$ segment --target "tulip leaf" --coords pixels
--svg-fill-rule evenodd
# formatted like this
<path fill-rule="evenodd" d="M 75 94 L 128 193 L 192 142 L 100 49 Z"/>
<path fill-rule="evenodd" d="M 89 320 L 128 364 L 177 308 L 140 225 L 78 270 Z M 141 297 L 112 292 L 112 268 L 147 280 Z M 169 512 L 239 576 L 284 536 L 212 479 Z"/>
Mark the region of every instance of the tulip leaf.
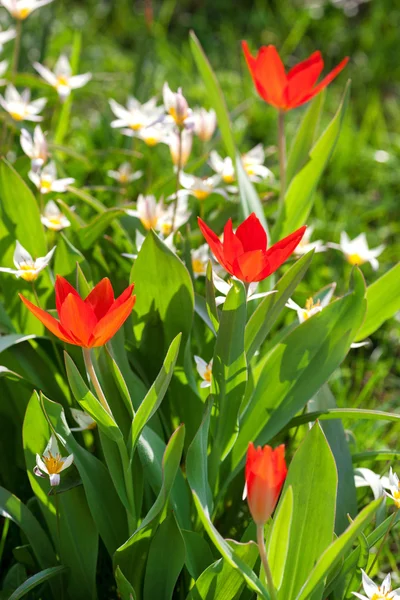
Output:
<path fill-rule="evenodd" d="M 185 564 L 191 576 L 194 580 L 198 579 L 205 570 L 212 564 L 214 560 L 208 541 L 199 533 L 188 530 L 181 530 L 185 546 L 186 557 Z"/>
<path fill-rule="evenodd" d="M 115 578 L 117 585 L 119 595 L 122 600 L 136 600 L 136 595 L 134 589 L 124 575 L 118 566 L 115 571 Z"/>
<path fill-rule="evenodd" d="M 286 170 L 286 180 L 289 183 L 297 173 L 305 164 L 309 157 L 309 153 L 314 143 L 326 94 L 324 89 L 311 102 L 302 120 L 292 144 L 289 152 Z"/>
<path fill-rule="evenodd" d="M 247 174 L 243 167 L 240 154 L 236 150 L 230 117 L 223 94 L 216 76 L 195 33 L 191 30 L 189 39 L 193 56 L 206 88 L 209 102 L 214 109 L 217 116 L 218 124 L 226 150 L 235 168 L 239 189 L 241 206 L 244 218 L 247 218 L 253 211 L 257 216 L 268 234 L 268 228 L 261 203 L 257 193 L 249 179 Z"/>
<path fill-rule="evenodd" d="M 247 378 L 247 365 L 244 350 L 244 335 L 247 315 L 246 306 L 246 291 L 242 282 L 233 281 L 232 286 L 227 296 L 223 306 L 213 359 L 211 390 L 218 410 L 213 428 L 213 443 L 210 461 L 210 469 L 212 473 L 218 468 L 220 463 L 229 453 L 238 434 L 238 417 L 246 386 Z"/>
<path fill-rule="evenodd" d="M 145 572 L 150 543 L 158 527 L 163 514 L 167 507 L 173 484 L 178 473 L 183 450 L 185 428 L 182 424 L 173 434 L 166 447 L 163 458 L 163 480 L 161 488 L 156 500 L 137 530 L 123 545 L 118 548 L 114 555 L 114 568 L 120 567 L 121 571 L 137 592 L 142 589 L 142 582 Z"/>
<path fill-rule="evenodd" d="M 46 417 L 53 432 L 68 452 L 74 454 L 74 463 L 81 477 L 90 511 L 107 549 L 111 555 L 126 538 L 127 526 L 125 512 L 112 483 L 111 476 L 102 462 L 78 444 L 74 438 L 67 424 L 62 406 L 41 395 L 42 406 Z"/>
<path fill-rule="evenodd" d="M 268 537 L 267 552 L 268 559 L 275 587 L 278 591 L 281 587 L 289 548 L 289 544 L 293 513 L 293 488 L 289 484 L 280 501 L 273 520 L 273 524 Z"/>
<path fill-rule="evenodd" d="M 206 404 L 204 416 L 201 424 L 187 452 L 186 465 L 186 472 L 188 481 L 191 488 L 196 491 L 203 506 L 207 508 L 208 512 L 212 513 L 212 496 L 208 481 L 208 438 L 211 412 L 214 398 L 210 397 Z"/>
<path fill-rule="evenodd" d="M 266 296 L 260 303 L 251 316 L 246 326 L 245 333 L 245 345 L 247 360 L 250 361 L 265 339 L 279 316 L 285 305 L 304 276 L 313 258 L 313 250 L 295 262 L 274 287 L 277 293 Z"/>
<path fill-rule="evenodd" d="M 344 419 L 357 420 L 364 419 L 376 421 L 400 421 L 400 414 L 376 410 L 351 408 L 347 409 L 339 408 L 326 408 L 326 409 L 309 412 L 291 419 L 283 431 L 290 428 L 296 428 L 300 425 L 315 421 L 316 420 L 331 420 Z M 363 453 L 367 459 L 370 455 L 372 459 L 374 456 L 368 453 Z M 387 459 L 385 456 L 383 460 Z"/>
<path fill-rule="evenodd" d="M 337 482 L 337 473 L 334 458 L 326 439 L 318 422 L 308 433 L 291 462 L 283 493 L 291 486 L 293 490 L 293 503 L 292 524 L 290 530 L 287 556 L 284 566 L 283 580 L 279 592 L 280 598 L 294 598 L 298 593 L 322 552 L 328 547 L 333 538 L 335 517 Z M 321 597 L 316 594 L 315 599 Z"/>
<path fill-rule="evenodd" d="M 333 542 L 325 551 L 319 559 L 296 597 L 296 600 L 306 600 L 310 598 L 310 594 L 322 583 L 327 575 L 335 566 L 342 556 L 344 556 L 352 547 L 354 541 L 371 521 L 374 515 L 382 503 L 382 499 L 378 499 L 371 503 L 359 513 L 351 524 L 342 535 Z"/>
<path fill-rule="evenodd" d="M 185 546 L 181 531 L 176 521 L 175 514 L 171 512 L 158 528 L 154 536 L 151 540 L 148 555 L 144 583 L 143 600 L 171 600 L 177 580 L 185 562 Z"/>
<path fill-rule="evenodd" d="M 355 341 L 361 340 L 375 332 L 385 321 L 395 315 L 400 309 L 400 263 L 395 266 L 367 288 L 366 296 L 367 302 L 367 311 L 365 320 L 360 329 L 356 334 Z"/>
<path fill-rule="evenodd" d="M 350 84 L 348 82 L 341 103 L 336 114 L 327 128 L 310 151 L 310 158 L 307 164 L 293 178 L 286 193 L 284 203 L 273 231 L 274 241 L 283 238 L 305 224 L 313 205 L 314 193 L 321 177 L 336 146 L 340 133 L 348 102 Z"/>
<path fill-rule="evenodd" d="M 30 577 L 22 584 L 10 595 L 8 600 L 19 600 L 38 586 L 48 581 L 53 578 L 63 574 L 68 570 L 65 566 L 59 565 L 61 566 L 50 567 L 41 571 Z"/>
<path fill-rule="evenodd" d="M 366 308 L 364 278 L 357 268 L 354 272 L 353 282 L 354 288 L 348 294 L 325 307 L 322 311 L 295 328 L 274 347 L 267 357 L 250 402 L 241 420 L 239 434 L 233 450 L 233 467 L 236 468 L 243 458 L 250 440 L 262 445 L 272 439 L 305 405 L 315 394 L 340 364 L 349 350 L 355 334 L 363 320 Z"/>
<path fill-rule="evenodd" d="M 205 287 L 206 285 L 206 303 L 208 315 L 214 328 L 214 332 L 217 332 L 219 328 L 219 317 L 215 299 L 215 289 L 214 285 L 213 278 L 212 264 L 210 259 L 207 266 L 206 277 Z"/>
<path fill-rule="evenodd" d="M 91 247 L 117 217 L 123 216 L 124 212 L 117 208 L 111 208 L 98 215 L 88 224 L 78 230 L 77 233 L 79 241 L 83 249 L 86 250 Z"/>
<path fill-rule="evenodd" d="M 167 389 L 172 377 L 176 361 L 178 356 L 181 338 L 181 334 L 178 334 L 171 344 L 166 356 L 161 370 L 152 386 L 141 403 L 133 419 L 129 438 L 130 450 L 130 461 L 132 462 L 137 442 L 145 425 L 158 409 L 166 393 Z"/>
<path fill-rule="evenodd" d="M 219 559 L 208 567 L 197 579 L 186 600 L 235 600 L 240 597 L 240 594 L 245 584 L 243 577 L 237 568 L 233 568 L 227 560 L 223 559 Z M 251 568 L 253 568 L 258 558 L 258 550 L 256 545 L 252 542 L 244 544 L 228 540 L 228 543 L 237 558 L 238 558 Z"/>

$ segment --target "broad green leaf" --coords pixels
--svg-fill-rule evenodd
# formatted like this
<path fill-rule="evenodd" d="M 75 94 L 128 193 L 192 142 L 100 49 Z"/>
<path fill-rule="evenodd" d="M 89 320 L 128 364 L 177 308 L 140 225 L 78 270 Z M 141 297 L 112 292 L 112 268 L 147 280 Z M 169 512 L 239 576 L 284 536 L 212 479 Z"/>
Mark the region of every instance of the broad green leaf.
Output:
<path fill-rule="evenodd" d="M 247 312 L 246 299 L 246 291 L 242 282 L 234 281 L 224 303 L 213 358 L 211 389 L 217 408 L 216 421 L 213 425 L 213 445 L 210 460 L 218 467 L 220 463 L 230 452 L 238 433 L 238 417 L 246 386 L 247 378 L 247 367 L 244 349 L 244 336 Z"/>
<path fill-rule="evenodd" d="M 320 312 L 297 327 L 275 346 L 268 356 L 258 381 L 249 406 L 241 420 L 239 434 L 233 450 L 233 468 L 237 467 L 246 453 L 248 443 L 252 441 L 258 444 L 264 444 L 273 438 L 305 405 L 316 393 L 340 364 L 348 352 L 354 336 L 364 316 L 366 305 L 364 297 L 365 285 L 361 272 L 357 269 L 354 273 L 354 289 L 345 296 L 331 303 Z"/>
<path fill-rule="evenodd" d="M 274 517 L 273 522 L 268 539 L 267 548 L 268 559 L 274 582 L 275 588 L 279 590 L 282 584 L 283 576 L 288 554 L 291 528 L 293 516 L 293 489 L 289 484 L 280 501 Z"/>
<path fill-rule="evenodd" d="M 185 546 L 182 534 L 175 518 L 174 513 L 170 513 L 164 521 L 160 525 L 151 541 L 147 561 L 144 583 L 144 591 L 143 596 L 144 600 L 171 600 L 177 580 L 185 562 Z"/>
<path fill-rule="evenodd" d="M 98 399 L 94 396 L 81 376 L 75 364 L 68 354 L 65 351 L 64 355 L 67 377 L 73 395 L 84 411 L 92 417 L 107 437 L 114 441 L 122 440 L 122 434 L 117 424 L 111 415 L 107 412 Z"/>
<path fill-rule="evenodd" d="M 74 438 L 67 424 L 62 406 L 41 395 L 41 401 L 44 412 L 52 430 L 66 450 L 74 455 L 74 462 L 80 474 L 90 510 L 99 532 L 109 553 L 111 555 L 126 537 L 127 527 L 125 512 L 112 483 L 110 475 L 103 463 L 93 455 L 79 445 Z"/>
<path fill-rule="evenodd" d="M 96 216 L 91 222 L 77 231 L 78 238 L 83 250 L 90 248 L 98 239 L 116 218 L 121 216 L 125 213 L 117 208 L 111 208 Z"/>
<path fill-rule="evenodd" d="M 114 568 L 120 567 L 124 575 L 133 586 L 137 594 L 138 600 L 142 600 L 142 582 L 146 566 L 150 542 L 158 527 L 163 514 L 166 510 L 173 485 L 179 468 L 183 450 L 185 428 L 182 424 L 173 434 L 166 447 L 163 459 L 163 480 L 160 492 L 156 500 L 137 530 L 114 554 Z"/>
<path fill-rule="evenodd" d="M 301 588 L 316 562 L 332 541 L 334 529 L 337 483 L 337 473 L 334 459 L 326 439 L 318 422 L 308 433 L 291 462 L 283 493 L 291 487 L 293 491 L 293 508 L 287 555 L 284 565 L 284 573 L 279 591 L 279 599 L 294 598 Z M 322 598 L 322 589 L 318 589 L 318 594 L 313 598 Z"/>
<path fill-rule="evenodd" d="M 213 400 L 211 396 L 206 403 L 204 416 L 201 424 L 187 452 L 186 463 L 186 473 L 189 484 L 192 490 L 195 490 L 203 506 L 207 508 L 210 515 L 212 511 L 212 496 L 208 481 L 208 437 L 211 412 L 213 404 Z"/>
<path fill-rule="evenodd" d="M 205 288 L 206 286 L 206 301 L 207 311 L 212 324 L 214 328 L 215 332 L 217 332 L 219 327 L 219 317 L 215 299 L 215 289 L 213 281 L 213 277 L 212 264 L 210 260 L 207 266 Z"/>
<path fill-rule="evenodd" d="M 378 499 L 366 507 L 355 519 L 343 534 L 332 543 L 325 551 L 319 559 L 296 598 L 296 600 L 306 600 L 310 598 L 310 594 L 322 583 L 324 579 L 340 558 L 346 554 L 351 548 L 354 541 L 371 521 L 375 513 L 383 501 Z"/>
<path fill-rule="evenodd" d="M 235 600 L 239 598 L 245 584 L 243 577 L 238 569 L 232 567 L 230 563 L 224 559 L 219 559 L 207 568 L 197 579 L 186 600 Z M 228 542 L 236 557 L 238 558 L 251 568 L 253 568 L 259 556 L 257 546 L 252 542 L 244 544 L 229 540 Z"/>
<path fill-rule="evenodd" d="M 336 408 L 334 409 L 328 409 L 307 413 L 294 418 L 293 418 L 284 429 L 295 428 L 300 425 L 315 421 L 316 420 L 332 420 L 343 419 L 358 420 L 363 419 L 377 421 L 400 421 L 400 414 L 368 409 L 349 408 L 349 409 Z M 396 451 L 390 451 L 388 450 L 383 452 L 382 460 L 386 460 L 392 456 L 396 456 Z M 377 458 L 374 452 L 367 451 L 367 452 L 360 454 L 360 458 Z"/>
<path fill-rule="evenodd" d="M 66 236 L 61 233 L 58 239 L 54 260 L 54 272 L 61 276 L 66 277 L 73 274 L 76 268 L 77 263 L 83 263 L 84 268 L 87 270 L 90 268 L 81 252 L 73 246 Z"/>
<path fill-rule="evenodd" d="M 185 565 L 193 579 L 197 580 L 206 569 L 213 563 L 214 559 L 209 545 L 205 538 L 201 534 L 194 531 L 185 530 L 181 530 L 185 546 L 185 550 L 186 556 L 185 561 Z"/>
<path fill-rule="evenodd" d="M 304 276 L 313 258 L 313 252 L 309 252 L 294 263 L 274 287 L 277 293 L 266 296 L 260 303 L 251 316 L 246 326 L 245 333 L 245 345 L 247 360 L 250 361 L 265 339 L 281 312 L 284 308 L 286 303 L 293 293 L 297 286 Z"/>
<path fill-rule="evenodd" d="M 1 220 L 12 236 L 12 253 L 14 252 L 15 242 L 17 240 L 29 251 L 34 258 L 43 257 L 47 252 L 47 246 L 43 228 L 40 219 L 40 214 L 38 204 L 34 196 L 28 187 L 19 175 L 9 163 L 3 158 L 0 163 L 0 212 Z"/>
<path fill-rule="evenodd" d="M 305 114 L 297 131 L 291 146 L 288 157 L 286 171 L 286 179 L 288 184 L 304 165 L 307 161 L 309 157 L 309 153 L 315 141 L 316 134 L 325 98 L 325 93 L 321 91 L 313 100 L 310 104 Z"/>
<path fill-rule="evenodd" d="M 61 575 L 67 571 L 67 568 L 63 566 L 56 566 L 54 567 L 50 567 L 41 571 L 30 577 L 11 594 L 8 600 L 19 600 L 27 594 L 38 586 L 44 583 L 53 578 Z"/>
<path fill-rule="evenodd" d="M 273 232 L 273 237 L 275 241 L 288 235 L 305 224 L 312 208 L 315 190 L 333 152 L 339 137 L 348 101 L 349 91 L 349 82 L 345 90 L 341 103 L 335 116 L 325 131 L 318 140 L 310 152 L 310 159 L 300 172 L 293 178 L 286 193 L 284 203 Z"/>
<path fill-rule="evenodd" d="M 366 318 L 360 329 L 356 334 L 355 341 L 361 340 L 375 332 L 385 321 L 395 315 L 400 309 L 400 263 L 399 263 L 368 287 L 366 292 L 367 306 Z"/>
<path fill-rule="evenodd" d="M 118 592 L 122 600 L 136 600 L 136 595 L 133 588 L 129 582 L 123 574 L 120 568 L 118 566 L 115 571 L 115 577 L 118 589 Z"/>
<path fill-rule="evenodd" d="M 161 370 L 152 386 L 140 405 L 133 419 L 129 440 L 130 444 L 131 462 L 132 462 L 134 453 L 138 439 L 145 425 L 157 410 L 161 403 L 164 397 L 172 377 L 175 364 L 178 356 L 181 338 L 181 333 L 172 342 L 166 356 Z"/>

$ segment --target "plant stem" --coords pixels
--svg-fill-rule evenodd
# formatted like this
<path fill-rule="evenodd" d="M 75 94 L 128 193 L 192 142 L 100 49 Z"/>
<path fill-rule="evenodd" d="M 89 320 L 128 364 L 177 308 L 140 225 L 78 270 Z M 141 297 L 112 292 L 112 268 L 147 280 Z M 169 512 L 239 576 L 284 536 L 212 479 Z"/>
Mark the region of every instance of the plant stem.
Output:
<path fill-rule="evenodd" d="M 9 518 L 5 518 L 4 522 L 3 529 L 0 541 L 0 563 L 2 562 L 1 561 L 5 545 L 8 532 L 10 523 L 10 519 Z"/>
<path fill-rule="evenodd" d="M 178 200 L 178 193 L 180 186 L 180 177 L 182 158 L 182 133 L 183 129 L 179 126 L 178 135 L 178 160 L 177 169 L 176 184 L 176 188 L 174 204 L 172 220 L 171 227 L 171 232 L 175 231 L 174 230 L 176 216 Z"/>
<path fill-rule="evenodd" d="M 279 157 L 280 179 L 280 203 L 282 206 L 284 201 L 286 190 L 286 151 L 285 130 L 284 117 L 285 113 L 283 111 L 279 111 L 278 116 L 278 145 Z"/>
<path fill-rule="evenodd" d="M 98 399 L 104 408 L 110 416 L 113 416 L 110 408 L 100 384 L 95 371 L 92 360 L 91 352 L 90 348 L 82 348 L 85 365 L 90 379 L 96 392 Z"/>
<path fill-rule="evenodd" d="M 14 83 L 18 69 L 19 58 L 20 52 L 21 42 L 22 26 L 22 22 L 19 18 L 16 21 L 16 35 L 15 40 L 12 60 L 11 79 L 12 83 Z"/>
<path fill-rule="evenodd" d="M 257 542 L 261 560 L 266 577 L 271 600 L 277 600 L 276 591 L 274 585 L 271 571 L 269 565 L 266 552 L 264 536 L 264 525 L 257 524 Z"/>
<path fill-rule="evenodd" d="M 117 443 L 121 459 L 124 477 L 124 480 L 127 497 L 129 503 L 130 511 L 127 510 L 127 517 L 129 533 L 129 536 L 133 534 L 137 526 L 136 513 L 133 490 L 133 485 L 131 465 L 130 462 L 126 447 L 122 439 Z"/>
<path fill-rule="evenodd" d="M 59 502 L 58 495 L 56 489 L 54 489 L 55 508 L 56 512 L 56 518 L 57 536 L 58 556 L 60 564 L 61 564 L 61 542 L 60 523 L 60 519 Z M 61 600 L 63 600 L 64 595 L 63 592 L 63 584 L 61 587 Z"/>

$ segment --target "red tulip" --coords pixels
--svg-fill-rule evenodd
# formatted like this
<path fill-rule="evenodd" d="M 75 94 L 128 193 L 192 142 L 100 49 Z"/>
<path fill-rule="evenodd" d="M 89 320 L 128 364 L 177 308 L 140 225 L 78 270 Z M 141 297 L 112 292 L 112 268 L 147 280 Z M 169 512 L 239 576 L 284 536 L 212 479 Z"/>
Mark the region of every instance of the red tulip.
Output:
<path fill-rule="evenodd" d="M 130 315 L 135 302 L 136 296 L 132 296 L 133 283 L 115 300 L 112 286 L 108 278 L 102 279 L 83 301 L 76 290 L 62 276 L 57 276 L 55 285 L 56 307 L 59 317 L 59 321 L 47 312 L 36 306 L 20 294 L 20 298 L 32 313 L 56 336 L 64 342 L 86 348 L 101 346 L 111 339 Z"/>
<path fill-rule="evenodd" d="M 318 85 L 317 80 L 323 70 L 324 62 L 320 52 L 315 52 L 306 60 L 296 65 L 286 75 L 284 66 L 275 47 L 271 45 L 261 47 L 256 57 L 251 56 L 247 43 L 243 40 L 242 45 L 248 67 L 258 93 L 266 102 L 282 111 L 286 111 L 297 107 L 309 101 L 327 86 L 342 70 L 346 65 L 349 59 L 348 57 L 344 58 Z"/>
<path fill-rule="evenodd" d="M 285 452 L 285 446 L 281 445 L 274 449 L 267 445 L 262 448 L 261 447 L 255 448 L 252 442 L 250 443 L 248 449 L 245 470 L 246 488 L 248 504 L 253 519 L 257 525 L 261 525 L 265 524 L 272 514 L 276 505 L 287 474 L 287 469 L 284 456 Z"/>
<path fill-rule="evenodd" d="M 198 217 L 199 226 L 217 261 L 230 274 L 247 283 L 260 281 L 266 278 L 278 269 L 294 251 L 300 242 L 306 229 L 305 225 L 285 238 L 276 243 L 267 250 L 267 235 L 258 218 L 253 212 L 237 229 L 235 234 L 233 231 L 231 218 L 225 225 L 223 243 L 218 236 Z"/>

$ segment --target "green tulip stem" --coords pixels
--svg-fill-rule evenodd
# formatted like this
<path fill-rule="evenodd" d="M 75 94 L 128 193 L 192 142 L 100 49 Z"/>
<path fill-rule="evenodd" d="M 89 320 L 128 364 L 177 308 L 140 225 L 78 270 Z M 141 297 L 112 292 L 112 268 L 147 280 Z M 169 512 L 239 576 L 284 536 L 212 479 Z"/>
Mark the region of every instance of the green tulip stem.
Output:
<path fill-rule="evenodd" d="M 103 407 L 108 413 L 113 418 L 112 412 L 102 389 L 99 381 L 96 374 L 92 360 L 91 352 L 90 348 L 82 348 L 84 360 L 87 372 L 95 390 L 97 395 L 98 399 Z"/>
<path fill-rule="evenodd" d="M 276 592 L 273 581 L 272 574 L 270 569 L 266 552 L 265 542 L 264 535 L 264 525 L 257 524 L 257 542 L 261 560 L 266 577 L 271 600 L 277 600 Z"/>
<path fill-rule="evenodd" d="M 283 111 L 279 111 L 278 116 L 278 144 L 279 158 L 280 180 L 280 203 L 282 206 L 284 201 L 286 190 L 286 148 L 285 131 L 285 127 L 284 118 L 285 114 Z"/>

